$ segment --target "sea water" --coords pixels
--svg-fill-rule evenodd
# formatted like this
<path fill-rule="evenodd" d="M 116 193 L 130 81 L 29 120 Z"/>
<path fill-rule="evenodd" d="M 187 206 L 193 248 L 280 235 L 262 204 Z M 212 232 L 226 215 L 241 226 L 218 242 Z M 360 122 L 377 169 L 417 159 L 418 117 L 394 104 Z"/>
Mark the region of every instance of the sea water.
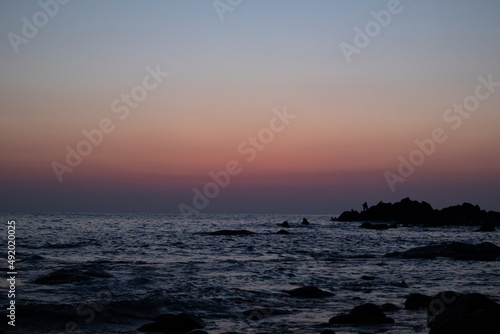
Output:
<path fill-rule="evenodd" d="M 210 333 L 319 333 L 322 329 L 318 325 L 327 323 L 330 318 L 364 303 L 393 303 L 403 309 L 386 314 L 395 319 L 395 324 L 369 327 L 336 326 L 332 328 L 337 333 L 405 333 L 426 332 L 426 312 L 404 310 L 405 299 L 411 292 L 433 295 L 446 290 L 483 293 L 498 301 L 500 297 L 500 274 L 498 262 L 462 261 L 440 258 L 434 260 L 386 258 L 384 254 L 434 243 L 457 241 L 469 243 L 491 242 L 500 246 L 499 232 L 475 233 L 473 227 L 403 227 L 385 230 L 368 230 L 360 228 L 358 222 L 333 222 L 328 215 L 214 215 L 206 214 L 191 216 L 160 214 L 62 214 L 3 214 L 5 224 L 1 227 L 5 248 L 2 271 L 7 274 L 7 221 L 14 219 L 16 223 L 16 328 L 7 325 L 8 281 L 2 279 L 2 330 L 15 333 L 138 333 L 137 328 L 161 314 L 188 312 L 200 317 L 208 324 L 204 330 Z M 81 270 L 90 269 L 107 272 L 111 277 L 90 277 L 86 280 L 60 284 L 37 284 L 34 280 L 61 269 Z M 284 291 L 310 285 L 332 292 L 334 296 L 318 299 L 303 299 L 290 296 Z M 223 229 L 244 229 L 257 233 L 252 235 L 216 236 L 206 233 Z M 282 228 L 276 225 L 286 220 L 290 223 L 289 234 L 275 234 Z M 247 317 L 243 311 L 260 310 Z M 310 221 L 309 225 L 300 224 L 304 216 Z"/>

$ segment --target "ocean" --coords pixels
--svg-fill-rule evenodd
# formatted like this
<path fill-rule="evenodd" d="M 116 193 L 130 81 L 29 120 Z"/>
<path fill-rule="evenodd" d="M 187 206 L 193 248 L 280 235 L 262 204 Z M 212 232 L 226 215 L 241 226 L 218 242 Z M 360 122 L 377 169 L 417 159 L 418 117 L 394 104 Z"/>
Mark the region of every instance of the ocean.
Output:
<path fill-rule="evenodd" d="M 410 259 L 388 258 L 383 254 L 435 243 L 458 241 L 470 243 L 490 242 L 500 246 L 499 232 L 473 233 L 475 227 L 462 226 L 425 228 L 421 227 L 403 227 L 385 230 L 368 230 L 360 228 L 360 222 L 334 222 L 326 215 L 215 215 L 205 214 L 188 217 L 171 214 L 114 214 L 63 213 L 59 214 L 3 214 L 2 239 L 4 244 L 2 272 L 7 276 L 7 220 L 15 220 L 16 263 L 15 294 L 15 328 L 7 324 L 9 282 L 4 278 L 1 284 L 3 319 L 0 328 L 8 333 L 139 333 L 137 329 L 161 314 L 186 312 L 197 315 L 206 322 L 205 331 L 212 334 L 230 333 L 319 333 L 324 329 L 317 326 L 364 303 L 391 303 L 404 309 L 386 313 L 395 320 L 395 324 L 365 327 L 338 325 L 331 328 L 337 333 L 427 333 L 425 312 L 404 310 L 405 298 L 411 293 L 433 295 L 442 291 L 475 292 L 486 294 L 496 301 L 500 300 L 500 274 L 498 262 L 462 261 L 445 258 L 429 259 Z M 332 297 L 309 299 L 292 297 L 284 291 L 310 285 L 334 293 Z M 76 282 L 45 282 L 42 277 L 62 269 L 82 275 Z M 224 229 L 253 231 L 257 234 L 232 236 L 210 235 L 206 233 Z M 282 228 L 276 225 L 286 220 L 290 223 L 289 234 L 275 234 Z M 301 225 L 302 217 L 309 219 L 310 225 Z"/>

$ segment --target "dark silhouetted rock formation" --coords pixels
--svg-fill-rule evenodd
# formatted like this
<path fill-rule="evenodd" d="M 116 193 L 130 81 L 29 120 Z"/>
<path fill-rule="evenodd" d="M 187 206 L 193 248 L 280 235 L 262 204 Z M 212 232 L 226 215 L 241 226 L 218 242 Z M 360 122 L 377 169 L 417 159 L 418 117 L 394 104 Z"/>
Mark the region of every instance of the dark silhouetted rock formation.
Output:
<path fill-rule="evenodd" d="M 394 323 L 394 319 L 387 317 L 386 315 L 379 306 L 369 303 L 354 307 L 348 314 L 343 314 L 333 317 L 329 321 L 329 323 L 338 324 L 365 324 L 369 325 L 378 324 L 387 324 Z"/>
<path fill-rule="evenodd" d="M 405 309 L 408 310 L 421 310 L 428 309 L 430 303 L 433 298 L 433 297 L 417 293 L 413 293 L 408 296 L 408 297 L 405 302 Z"/>
<path fill-rule="evenodd" d="M 291 233 L 285 230 L 278 230 L 280 231 L 276 232 L 276 234 L 289 234 Z"/>
<path fill-rule="evenodd" d="M 279 224 L 276 225 L 283 227 L 288 228 L 290 227 L 290 226 L 288 222 L 289 221 L 284 221 L 283 223 Z"/>
<path fill-rule="evenodd" d="M 314 286 L 306 286 L 304 287 L 297 288 L 289 291 L 283 291 L 285 292 L 292 296 L 302 298 L 322 298 L 332 296 L 335 294 L 322 290 Z"/>
<path fill-rule="evenodd" d="M 210 232 L 207 234 L 216 236 L 219 235 L 227 236 L 238 235 L 250 235 L 255 234 L 257 233 L 246 230 L 219 230 L 221 231 Z"/>
<path fill-rule="evenodd" d="M 302 224 L 307 225 L 309 225 L 309 221 L 305 218 L 303 218 Z"/>
<path fill-rule="evenodd" d="M 500 247 L 488 242 L 484 242 L 476 245 L 457 242 L 448 243 L 418 247 L 402 252 L 389 253 L 384 256 L 389 257 L 397 257 L 405 259 L 433 259 L 437 257 L 445 257 L 452 258 L 456 260 L 466 260 L 489 261 L 497 260 L 500 256 Z"/>
<path fill-rule="evenodd" d="M 453 295 L 448 292 L 436 295 L 430 303 L 428 311 L 428 327 L 430 327 L 429 334 L 468 334 L 472 333 L 491 334 L 496 334 L 500 333 L 500 305 L 483 295 L 475 293 L 465 294 L 464 295 L 458 294 Z"/>
<path fill-rule="evenodd" d="M 431 205 L 426 202 L 411 201 L 408 197 L 394 204 L 381 202 L 361 212 L 354 210 L 344 212 L 335 220 L 340 221 L 378 221 L 382 222 L 395 221 L 404 224 L 412 224 L 428 226 L 461 225 L 476 225 L 485 224 L 500 225 L 500 212 L 481 210 L 479 206 L 466 203 L 460 205 L 448 207 L 441 210 L 433 209 Z"/>

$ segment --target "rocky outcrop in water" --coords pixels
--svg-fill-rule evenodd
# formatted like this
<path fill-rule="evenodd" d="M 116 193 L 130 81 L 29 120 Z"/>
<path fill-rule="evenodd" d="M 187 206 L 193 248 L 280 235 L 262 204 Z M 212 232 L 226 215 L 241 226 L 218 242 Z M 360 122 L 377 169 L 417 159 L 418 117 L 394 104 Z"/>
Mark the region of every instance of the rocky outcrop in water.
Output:
<path fill-rule="evenodd" d="M 166 314 L 155 318 L 155 322 L 143 325 L 137 330 L 143 332 L 154 332 L 169 333 L 174 334 L 187 333 L 194 330 L 203 329 L 206 325 L 204 321 L 198 317 L 192 314 L 182 313 L 177 315 L 171 314 Z"/>
<path fill-rule="evenodd" d="M 309 225 L 310 224 L 309 221 L 305 218 L 303 218 L 302 223 L 304 225 Z"/>
<path fill-rule="evenodd" d="M 479 206 L 468 203 L 463 203 L 462 205 L 452 206 L 441 210 L 433 209 L 431 205 L 424 201 L 420 202 L 406 198 L 393 204 L 380 202 L 376 205 L 370 207 L 360 212 L 353 210 L 344 212 L 335 220 L 340 221 L 379 221 L 383 222 L 394 221 L 405 224 L 414 224 L 428 226 L 461 225 L 469 225 L 492 224 L 500 226 L 500 212 L 481 210 Z"/>
<path fill-rule="evenodd" d="M 407 298 L 404 305 L 406 310 L 420 310 L 427 309 L 430 303 L 433 298 L 431 296 L 427 296 L 419 293 L 411 293 Z"/>
<path fill-rule="evenodd" d="M 277 225 L 282 227 L 289 228 L 290 226 L 288 222 L 289 221 L 285 221 L 280 224 L 277 224 Z"/>
<path fill-rule="evenodd" d="M 484 242 L 476 245 L 458 242 L 448 243 L 418 247 L 402 252 L 395 252 L 386 254 L 385 257 L 396 257 L 404 259 L 434 259 L 437 257 L 444 257 L 451 258 L 455 260 L 466 260 L 489 261 L 497 260 L 500 256 L 500 247 L 488 242 Z"/>
<path fill-rule="evenodd" d="M 468 334 L 472 333 L 491 334 L 496 334 L 500 333 L 500 305 L 483 295 L 477 293 L 473 293 L 461 295 L 461 294 L 440 293 L 434 297 L 429 306 L 428 313 L 428 327 L 430 327 L 429 334 Z"/>
<path fill-rule="evenodd" d="M 276 232 L 276 234 L 289 234 L 291 233 L 285 230 L 278 230 L 280 231 Z"/>
<path fill-rule="evenodd" d="M 217 236 L 224 236 L 243 235 L 252 235 L 257 233 L 246 230 L 220 230 L 218 231 L 211 232 L 207 233 L 210 235 Z"/>
<path fill-rule="evenodd" d="M 328 323 L 335 324 L 364 324 L 368 325 L 381 324 L 389 324 L 394 323 L 394 319 L 390 318 L 384 313 L 380 307 L 374 304 L 369 303 L 354 307 L 348 314 L 341 314 L 330 319 Z"/>
<path fill-rule="evenodd" d="M 306 286 L 287 291 L 283 291 L 285 292 L 292 296 L 302 298 L 322 298 L 327 297 L 335 295 L 334 294 L 324 290 L 322 290 L 314 286 Z"/>

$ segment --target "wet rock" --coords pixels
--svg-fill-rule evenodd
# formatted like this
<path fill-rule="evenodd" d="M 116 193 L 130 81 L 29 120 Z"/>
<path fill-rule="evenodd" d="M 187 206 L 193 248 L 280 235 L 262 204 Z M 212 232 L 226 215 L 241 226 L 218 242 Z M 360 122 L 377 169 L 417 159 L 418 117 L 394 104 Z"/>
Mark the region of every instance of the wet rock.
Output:
<path fill-rule="evenodd" d="M 399 309 L 402 309 L 394 304 L 390 303 L 386 303 L 380 306 L 380 307 L 383 312 L 395 312 L 401 310 Z"/>
<path fill-rule="evenodd" d="M 280 231 L 276 232 L 276 234 L 289 234 L 291 233 L 285 230 L 278 230 Z"/>
<path fill-rule="evenodd" d="M 277 225 L 282 227 L 289 228 L 290 226 L 288 222 L 289 221 L 285 221 L 280 224 L 277 224 Z"/>
<path fill-rule="evenodd" d="M 454 299 L 444 300 L 440 293 L 432 302 L 428 312 L 428 326 L 431 328 L 429 334 L 467 334 L 471 333 L 492 334 L 500 333 L 500 305 L 483 295 L 476 293 L 459 295 Z M 431 306 L 436 303 L 436 307 Z"/>
<path fill-rule="evenodd" d="M 260 308 L 247 310 L 242 313 L 251 320 L 258 321 L 270 316 L 283 315 L 287 315 L 292 313 L 289 311 L 284 310 L 270 307 L 271 308 Z"/>
<path fill-rule="evenodd" d="M 394 323 L 394 319 L 387 317 L 380 307 L 371 303 L 355 306 L 348 314 L 343 314 L 333 317 L 329 321 L 329 323 L 340 324 L 363 324 L 367 325 L 384 324 L 389 324 Z"/>
<path fill-rule="evenodd" d="M 361 278 L 363 280 L 371 281 L 372 280 L 376 279 L 376 276 L 363 275 Z"/>
<path fill-rule="evenodd" d="M 203 329 L 206 325 L 204 321 L 198 317 L 194 315 L 185 313 L 182 313 L 177 315 L 169 314 L 162 315 L 156 318 L 154 323 L 145 324 L 138 329 L 138 331 L 145 332 L 151 332 L 174 333 L 187 333 L 191 331 L 199 329 Z"/>
<path fill-rule="evenodd" d="M 185 334 L 208 334 L 208 332 L 202 330 L 196 329 L 197 330 L 190 331 Z"/>
<path fill-rule="evenodd" d="M 418 310 L 427 309 L 433 297 L 417 293 L 413 293 L 408 296 L 408 297 L 405 302 L 405 309 L 408 310 Z"/>
<path fill-rule="evenodd" d="M 451 243 L 447 243 L 436 245 L 432 245 L 414 248 L 403 252 L 399 252 L 389 253 L 384 256 L 389 257 L 398 257 L 404 259 L 434 259 L 437 257 L 446 257 L 458 260 L 460 260 L 494 261 L 500 257 L 500 247 L 488 242 L 484 242 L 476 245 L 457 242 L 453 242 Z"/>
<path fill-rule="evenodd" d="M 390 283 L 390 285 L 403 288 L 407 288 L 410 286 L 403 280 L 400 282 L 394 282 Z"/>
<path fill-rule="evenodd" d="M 335 295 L 334 294 L 324 290 L 322 290 L 314 286 L 306 286 L 287 291 L 283 291 L 285 292 L 292 296 L 302 298 L 322 298 L 327 297 Z"/>
<path fill-rule="evenodd" d="M 113 276 L 104 270 L 92 269 L 72 268 L 70 269 L 61 269 L 35 279 L 34 283 L 38 284 L 53 285 L 71 283 L 90 280 L 92 277 L 101 278 L 108 278 Z"/>
<path fill-rule="evenodd" d="M 244 235 L 252 235 L 257 233 L 246 230 L 218 230 L 220 231 L 211 232 L 207 233 L 210 235 L 217 236 L 223 235 L 222 236 Z"/>
<path fill-rule="evenodd" d="M 302 223 L 302 224 L 307 225 L 309 225 L 310 224 L 308 220 L 305 218 L 303 218 Z"/>
<path fill-rule="evenodd" d="M 485 224 L 476 230 L 474 231 L 477 232 L 492 232 L 496 231 L 494 225 L 490 224 Z"/>

